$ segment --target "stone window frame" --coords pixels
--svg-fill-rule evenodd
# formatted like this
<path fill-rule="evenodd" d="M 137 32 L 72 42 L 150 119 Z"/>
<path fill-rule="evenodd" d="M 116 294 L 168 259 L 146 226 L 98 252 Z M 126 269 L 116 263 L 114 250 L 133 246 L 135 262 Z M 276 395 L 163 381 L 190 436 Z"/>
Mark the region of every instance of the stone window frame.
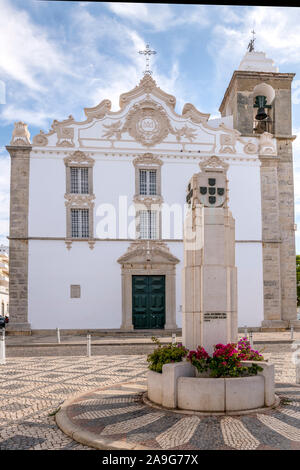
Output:
<path fill-rule="evenodd" d="M 148 198 L 152 198 L 156 200 L 161 196 L 161 167 L 163 163 L 161 159 L 155 156 L 151 153 L 146 153 L 139 157 L 138 157 L 133 160 L 133 164 L 135 168 L 135 194 L 134 198 L 140 198 L 138 199 Z M 156 170 L 156 185 L 157 195 L 140 195 L 140 170 Z"/>
<path fill-rule="evenodd" d="M 90 157 L 81 151 L 76 151 L 64 159 L 66 171 L 66 191 L 65 195 L 66 217 L 66 245 L 68 249 L 70 249 L 73 241 L 87 241 L 91 250 L 94 246 L 95 241 L 94 238 L 94 202 L 95 196 L 93 193 L 93 169 L 95 161 Z M 89 209 L 89 236 L 86 238 L 72 237 L 71 214 L 71 209 Z M 84 168 L 88 168 L 88 193 L 71 193 L 71 167 Z"/>
<path fill-rule="evenodd" d="M 66 170 L 66 194 L 80 194 L 84 195 L 84 193 L 71 193 L 71 167 L 84 168 L 88 168 L 88 193 L 86 194 L 93 195 L 93 168 L 95 161 L 91 157 L 87 156 L 84 152 L 76 151 L 69 156 L 64 159 Z"/>
<path fill-rule="evenodd" d="M 140 238 L 140 212 L 143 210 L 151 210 L 158 211 L 158 215 L 157 222 L 158 226 L 157 233 L 157 238 L 150 240 L 161 240 L 162 234 L 162 227 L 161 206 L 163 199 L 161 192 L 162 187 L 161 182 L 161 169 L 163 162 L 160 158 L 150 153 L 146 153 L 132 160 L 135 168 L 135 194 L 133 200 L 136 211 L 136 240 L 146 240 Z M 156 170 L 156 195 L 140 195 L 140 170 Z"/>

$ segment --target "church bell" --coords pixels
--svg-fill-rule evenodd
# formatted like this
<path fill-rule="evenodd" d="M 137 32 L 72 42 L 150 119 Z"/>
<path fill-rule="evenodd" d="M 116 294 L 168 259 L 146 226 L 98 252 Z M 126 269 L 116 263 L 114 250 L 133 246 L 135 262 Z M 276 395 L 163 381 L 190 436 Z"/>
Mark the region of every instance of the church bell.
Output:
<path fill-rule="evenodd" d="M 269 105 L 267 105 L 267 100 L 265 96 L 256 96 L 254 107 L 258 107 L 258 111 L 255 117 L 256 120 L 260 121 L 266 119 L 268 116 L 265 111 L 265 108 L 271 108 L 271 106 Z"/>

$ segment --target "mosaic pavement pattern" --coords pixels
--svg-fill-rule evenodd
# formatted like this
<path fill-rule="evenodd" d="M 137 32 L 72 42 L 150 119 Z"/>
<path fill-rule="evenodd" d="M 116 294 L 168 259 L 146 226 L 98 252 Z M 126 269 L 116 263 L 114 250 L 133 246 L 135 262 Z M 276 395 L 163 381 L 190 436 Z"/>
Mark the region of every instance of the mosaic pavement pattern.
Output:
<path fill-rule="evenodd" d="M 300 449 L 300 386 L 289 384 L 277 384 L 277 393 L 281 398 L 281 405 L 275 410 L 268 410 L 264 413 L 241 416 L 195 416 L 163 411 L 145 405 L 142 400 L 142 395 L 145 390 L 145 379 L 138 382 L 112 386 L 103 390 L 99 389 L 83 396 L 68 407 L 68 419 L 83 430 L 93 433 L 97 439 L 105 438 L 113 441 L 139 445 L 151 450 L 218 450 L 234 449 L 241 450 L 285 449 L 287 450 Z"/>
<path fill-rule="evenodd" d="M 201 417 L 167 413 L 145 406 L 141 399 L 144 388 L 147 368 L 146 355 L 74 357 L 51 357 L 9 358 L 6 365 L 0 365 L 0 388 L 2 400 L 0 406 L 0 450 L 10 449 L 14 450 L 21 449 L 77 450 L 92 449 L 73 440 L 63 433 L 56 425 L 54 414 L 65 400 L 76 394 L 81 394 L 81 398 L 70 407 L 70 418 L 88 430 L 106 438 L 131 442 L 155 449 L 300 449 L 300 386 L 295 384 L 295 368 L 291 360 L 291 353 L 269 354 L 264 355 L 275 363 L 277 392 L 283 400 L 279 408 L 257 415 L 226 417 Z"/>

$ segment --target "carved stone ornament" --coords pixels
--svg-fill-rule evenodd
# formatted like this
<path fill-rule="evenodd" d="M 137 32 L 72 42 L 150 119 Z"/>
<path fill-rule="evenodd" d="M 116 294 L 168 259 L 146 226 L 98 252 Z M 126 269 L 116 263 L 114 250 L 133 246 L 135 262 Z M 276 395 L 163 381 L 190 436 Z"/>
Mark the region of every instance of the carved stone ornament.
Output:
<path fill-rule="evenodd" d="M 68 166 L 93 166 L 94 164 L 94 159 L 90 157 L 83 152 L 78 150 L 74 152 L 69 156 L 65 158 L 64 159 L 65 164 Z"/>
<path fill-rule="evenodd" d="M 145 165 L 143 164 L 150 165 L 157 165 L 161 166 L 163 164 L 162 160 L 151 153 L 146 153 L 138 157 L 137 157 L 133 160 L 133 164 L 134 166 Z"/>
<path fill-rule="evenodd" d="M 57 129 L 61 127 L 64 127 L 75 122 L 74 118 L 72 115 L 68 115 L 70 116 L 66 119 L 61 121 L 55 120 L 53 120 L 53 122 L 51 125 L 52 130 L 55 132 L 57 132 Z"/>
<path fill-rule="evenodd" d="M 28 125 L 25 123 L 20 121 L 14 123 L 14 127 L 11 140 L 10 145 L 18 146 L 22 146 L 31 145 L 30 138 L 30 134 L 28 130 Z"/>
<path fill-rule="evenodd" d="M 119 119 L 119 121 L 113 123 L 109 125 L 103 124 L 103 127 L 107 129 L 107 131 L 101 136 L 108 139 L 110 139 L 113 137 L 114 137 L 118 140 L 120 140 L 122 136 L 122 132 L 124 132 L 122 128 L 122 123 Z"/>
<path fill-rule="evenodd" d="M 220 153 L 232 153 L 230 154 L 236 153 L 235 145 L 236 143 L 236 136 L 233 134 L 221 134 L 220 137 L 220 145 L 221 143 L 220 149 Z"/>
<path fill-rule="evenodd" d="M 167 137 L 170 127 L 170 122 L 168 117 L 162 106 L 159 105 L 151 101 L 144 101 L 133 106 L 133 107 L 129 112 L 126 119 L 124 127 L 135 140 L 146 146 L 151 146 L 161 142 Z"/>
<path fill-rule="evenodd" d="M 140 210 L 144 209 L 145 206 L 145 208 L 154 210 L 158 208 L 157 207 L 161 205 L 163 201 L 163 197 L 160 195 L 151 195 L 153 196 L 142 195 L 138 194 L 133 197 L 133 201 L 136 205 L 136 210 L 139 204 L 140 206 L 141 204 Z"/>
<path fill-rule="evenodd" d="M 265 133 L 261 134 L 259 142 L 259 154 L 262 155 L 267 155 L 274 154 L 276 153 L 275 146 L 273 142 L 273 135 L 267 132 L 263 132 Z"/>
<path fill-rule="evenodd" d="M 138 240 L 131 243 L 127 250 L 127 252 L 116 261 L 121 264 L 136 264 L 155 263 L 164 264 L 162 263 L 173 264 L 177 264 L 179 261 L 170 251 L 168 247 L 165 243 L 161 241 L 143 240 Z"/>
<path fill-rule="evenodd" d="M 83 208 L 81 209 L 88 208 L 92 208 L 94 207 L 94 203 L 95 195 L 93 194 L 76 194 L 78 193 L 72 194 L 69 193 L 64 196 L 66 200 L 65 203 L 66 207 L 71 208 Z"/>
<path fill-rule="evenodd" d="M 72 247 L 72 244 L 74 240 L 75 239 L 70 238 L 66 238 L 65 241 L 66 247 L 69 251 Z M 87 241 L 88 244 L 90 249 L 94 249 L 95 243 L 95 239 L 91 238 L 90 237 Z"/>
<path fill-rule="evenodd" d="M 201 171 L 209 170 L 210 169 L 223 171 L 225 170 L 226 172 L 229 166 L 229 165 L 216 156 L 211 156 L 213 157 L 210 157 L 204 161 L 199 163 L 199 164 Z"/>
<path fill-rule="evenodd" d="M 188 117 L 195 123 L 205 123 L 209 120 L 210 114 L 202 113 L 199 111 L 197 109 L 194 105 L 190 103 L 186 103 L 183 108 L 182 114 L 185 118 Z"/>
<path fill-rule="evenodd" d="M 107 99 L 106 99 L 102 101 L 97 106 L 90 108 L 84 108 L 84 112 L 88 120 L 97 119 L 102 119 L 111 109 L 111 101 Z"/>
<path fill-rule="evenodd" d="M 250 141 L 247 141 L 249 142 L 245 144 L 243 148 L 244 152 L 248 154 L 256 154 L 258 150 L 258 148 L 256 144 Z"/>
<path fill-rule="evenodd" d="M 170 95 L 160 89 L 157 85 L 154 79 L 150 75 L 146 74 L 141 80 L 138 86 L 126 93 L 121 94 L 119 100 L 120 108 L 123 109 L 130 101 L 146 94 L 150 93 L 156 96 L 160 99 L 164 101 L 171 109 L 174 109 L 176 104 L 176 98 L 172 95 Z"/>
<path fill-rule="evenodd" d="M 38 146 L 47 146 L 48 144 L 48 139 L 42 130 L 40 130 L 40 133 L 34 136 L 33 139 L 33 145 Z"/>
<path fill-rule="evenodd" d="M 74 147 L 75 145 L 73 141 L 74 137 L 74 128 L 62 127 L 57 127 L 57 134 L 58 140 L 56 144 L 56 146 L 67 147 Z"/>
<path fill-rule="evenodd" d="M 128 132 L 131 137 L 145 146 L 152 146 L 161 142 L 166 138 L 169 133 L 175 135 L 178 142 L 180 142 L 182 138 L 187 138 L 191 143 L 196 137 L 196 130 L 186 125 L 180 128 L 173 128 L 165 111 L 162 106 L 151 100 L 144 100 L 134 105 L 129 111 L 123 126 L 121 120 L 108 125 L 102 125 L 107 129 L 104 133 L 102 137 L 110 139 L 114 137 L 117 139 L 121 139 L 123 133 Z"/>

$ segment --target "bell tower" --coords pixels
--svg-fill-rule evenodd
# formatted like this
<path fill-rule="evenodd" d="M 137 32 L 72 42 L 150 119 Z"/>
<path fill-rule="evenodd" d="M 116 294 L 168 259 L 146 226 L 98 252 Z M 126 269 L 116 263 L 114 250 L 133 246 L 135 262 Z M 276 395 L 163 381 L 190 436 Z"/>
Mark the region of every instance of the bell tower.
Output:
<path fill-rule="evenodd" d="M 293 166 L 292 142 L 296 138 L 292 134 L 291 86 L 295 73 L 280 73 L 272 60 L 267 58 L 264 52 L 258 52 L 254 50 L 254 43 L 250 44 L 247 51 L 238 68 L 233 74 L 219 109 L 223 117 L 232 115 L 233 119 L 233 127 L 247 137 L 256 137 L 258 146 L 261 138 L 275 139 L 277 151 L 271 155 L 259 151 L 261 183 L 262 233 L 264 296 L 264 320 L 261 327 L 270 328 L 285 328 L 291 325 L 298 326 L 296 308 L 296 289 L 294 199 Z"/>

